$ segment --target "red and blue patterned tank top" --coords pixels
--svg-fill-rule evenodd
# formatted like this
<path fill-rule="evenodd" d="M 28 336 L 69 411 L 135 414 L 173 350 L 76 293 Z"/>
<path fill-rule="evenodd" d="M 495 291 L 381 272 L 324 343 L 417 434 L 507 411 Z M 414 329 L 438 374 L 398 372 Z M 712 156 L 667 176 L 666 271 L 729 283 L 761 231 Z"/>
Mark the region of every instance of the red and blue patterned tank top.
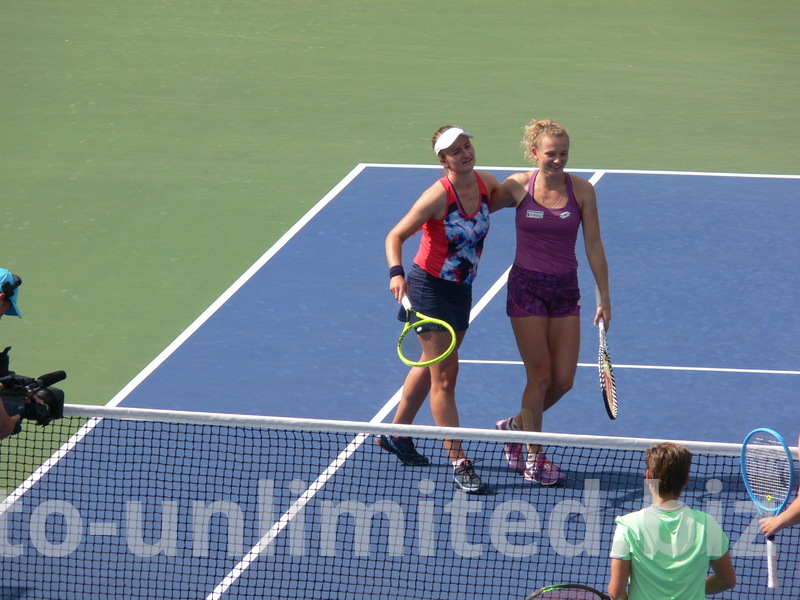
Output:
<path fill-rule="evenodd" d="M 479 206 L 473 214 L 466 214 L 456 191 L 448 178 L 443 176 L 440 180 L 446 191 L 447 201 L 444 219 L 431 219 L 422 226 L 423 236 L 414 262 L 430 274 L 436 277 L 461 284 L 471 284 L 477 274 L 477 268 L 484 246 L 484 239 L 488 232 L 490 225 L 487 188 L 479 175 L 475 172 L 480 194 Z"/>

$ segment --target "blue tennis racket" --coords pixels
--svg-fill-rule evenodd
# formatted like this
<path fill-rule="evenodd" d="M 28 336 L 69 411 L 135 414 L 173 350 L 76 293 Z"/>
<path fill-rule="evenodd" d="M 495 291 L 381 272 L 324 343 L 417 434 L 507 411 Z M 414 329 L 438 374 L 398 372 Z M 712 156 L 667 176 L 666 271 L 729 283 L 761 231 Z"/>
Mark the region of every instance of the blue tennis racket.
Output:
<path fill-rule="evenodd" d="M 743 443 L 740 461 L 742 476 L 747 490 L 761 517 L 776 516 L 785 507 L 793 486 L 793 466 L 791 454 L 784 440 L 776 431 L 766 428 L 759 428 L 749 433 Z M 768 571 L 768 588 L 776 588 L 780 586 L 777 564 L 777 550 L 773 535 L 766 540 Z"/>

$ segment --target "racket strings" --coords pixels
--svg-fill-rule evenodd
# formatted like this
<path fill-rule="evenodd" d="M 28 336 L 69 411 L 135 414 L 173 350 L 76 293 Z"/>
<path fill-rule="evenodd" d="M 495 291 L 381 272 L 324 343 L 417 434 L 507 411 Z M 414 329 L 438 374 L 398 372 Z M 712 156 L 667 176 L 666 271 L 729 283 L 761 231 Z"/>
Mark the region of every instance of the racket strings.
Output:
<path fill-rule="evenodd" d="M 609 384 L 615 384 L 615 380 L 614 375 L 609 356 L 607 354 L 603 354 L 600 359 L 599 364 L 602 370 L 601 382 L 605 385 L 606 380 L 608 380 Z"/>
<path fill-rule="evenodd" d="M 600 330 L 600 342 L 598 356 L 598 364 L 601 371 L 600 380 L 604 390 L 607 388 L 607 379 L 612 388 L 615 384 L 615 381 L 608 348 L 606 337 L 601 327 Z"/>
<path fill-rule="evenodd" d="M 792 465 L 787 461 L 782 445 L 776 440 L 769 438 L 756 438 L 747 443 L 745 457 L 745 472 L 748 482 L 753 493 L 764 507 L 770 509 L 776 509 L 782 505 L 790 492 L 791 472 Z"/>
<path fill-rule="evenodd" d="M 600 331 L 600 345 L 598 357 L 599 373 L 600 385 L 608 414 L 611 419 L 616 419 L 618 415 L 618 410 L 616 394 L 616 384 L 605 335 L 601 326 Z"/>
<path fill-rule="evenodd" d="M 416 322 L 400 341 L 400 349 L 402 356 L 413 362 L 425 362 L 432 361 L 443 355 L 450 349 L 453 339 L 451 332 L 437 323 L 422 321 Z"/>

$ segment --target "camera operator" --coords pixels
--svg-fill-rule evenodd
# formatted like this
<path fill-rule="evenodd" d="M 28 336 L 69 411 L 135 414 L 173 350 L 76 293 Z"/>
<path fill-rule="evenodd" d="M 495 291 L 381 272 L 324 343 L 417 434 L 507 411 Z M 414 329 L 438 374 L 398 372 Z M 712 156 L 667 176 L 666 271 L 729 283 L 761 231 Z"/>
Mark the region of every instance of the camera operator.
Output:
<path fill-rule="evenodd" d="M 52 385 L 66 378 L 65 371 L 57 371 L 33 378 L 17 374 L 9 368 L 9 346 L 0 353 L 0 440 L 21 431 L 22 424 L 21 420 L 32 420 L 41 426 L 47 426 L 52 420 L 63 417 L 64 399 L 64 392 Z M 18 307 L 19 287 L 23 282 L 20 278 L 6 269 L 0 268 L 0 316 L 7 315 L 21 317 Z"/>
<path fill-rule="evenodd" d="M 0 293 L 0 316 L 5 315 L 21 317 L 17 306 L 18 296 L 18 289 L 22 282 L 20 278 L 6 269 L 0 268 L 0 288 L 3 290 Z M 17 424 L 21 417 L 18 415 L 9 416 L 6 410 L 3 402 L 0 402 L 0 439 L 4 439 L 13 433 Z"/>

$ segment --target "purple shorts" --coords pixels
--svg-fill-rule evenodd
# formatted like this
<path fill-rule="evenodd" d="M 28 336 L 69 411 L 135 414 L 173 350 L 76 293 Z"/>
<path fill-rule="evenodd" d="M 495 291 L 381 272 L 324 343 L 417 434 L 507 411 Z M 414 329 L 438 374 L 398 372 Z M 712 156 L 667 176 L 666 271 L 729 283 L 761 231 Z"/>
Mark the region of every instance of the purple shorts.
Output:
<path fill-rule="evenodd" d="M 577 270 L 561 274 L 549 274 L 527 270 L 514 264 L 510 271 L 507 286 L 507 316 L 512 317 L 520 317 L 535 316 L 555 318 L 555 317 L 580 316 L 580 290 L 578 284 Z"/>

